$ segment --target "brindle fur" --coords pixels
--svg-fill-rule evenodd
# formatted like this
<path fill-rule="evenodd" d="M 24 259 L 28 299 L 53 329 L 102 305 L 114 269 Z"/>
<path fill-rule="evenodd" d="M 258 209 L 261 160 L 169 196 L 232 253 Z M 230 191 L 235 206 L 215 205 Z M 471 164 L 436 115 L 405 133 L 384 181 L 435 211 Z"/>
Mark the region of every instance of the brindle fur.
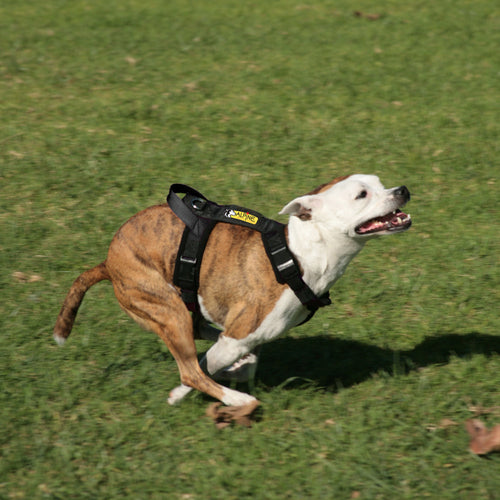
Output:
<path fill-rule="evenodd" d="M 165 204 L 151 207 L 137 214 L 121 227 L 111 243 L 106 261 L 80 275 L 73 284 L 66 298 L 56 323 L 54 334 L 56 338 L 66 339 L 70 334 L 76 314 L 86 291 L 97 282 L 108 279 L 112 282 L 116 297 L 122 309 L 143 327 L 154 332 L 164 341 L 178 364 L 182 383 L 208 394 L 218 399 L 222 398 L 222 387 L 206 375 L 199 367 L 194 339 L 199 336 L 194 331 L 191 315 L 181 299 L 179 290 L 172 283 L 175 261 L 184 225 Z M 259 233 L 247 228 L 224 224 L 217 224 L 208 240 L 200 272 L 200 293 L 204 298 L 204 306 L 211 320 L 224 327 L 224 335 L 237 339 L 243 338 L 255 329 L 273 308 L 285 286 L 276 282 L 273 271 L 266 254 Z"/>

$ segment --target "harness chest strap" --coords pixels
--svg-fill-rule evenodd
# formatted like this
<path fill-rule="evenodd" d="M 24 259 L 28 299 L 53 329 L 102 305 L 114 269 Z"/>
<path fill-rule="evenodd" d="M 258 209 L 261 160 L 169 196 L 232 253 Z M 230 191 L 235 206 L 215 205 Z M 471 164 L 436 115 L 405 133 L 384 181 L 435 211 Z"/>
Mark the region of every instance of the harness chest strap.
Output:
<path fill-rule="evenodd" d="M 285 225 L 265 217 L 259 213 L 236 205 L 219 205 L 206 199 L 203 195 L 191 187 L 180 184 L 173 184 L 167 197 L 167 201 L 171 209 L 186 225 L 177 255 L 173 281 L 175 285 L 181 288 L 183 300 L 191 311 L 198 311 L 197 291 L 199 286 L 199 276 L 203 254 L 210 234 L 215 225 L 220 222 L 244 226 L 259 231 L 267 254 L 278 282 L 287 285 L 292 289 L 303 305 L 311 312 L 304 322 L 308 321 L 314 314 L 318 308 L 331 304 L 328 292 L 318 297 L 303 280 L 298 263 L 288 247 L 285 232 Z M 180 198 L 177 193 L 185 193 L 184 199 Z"/>

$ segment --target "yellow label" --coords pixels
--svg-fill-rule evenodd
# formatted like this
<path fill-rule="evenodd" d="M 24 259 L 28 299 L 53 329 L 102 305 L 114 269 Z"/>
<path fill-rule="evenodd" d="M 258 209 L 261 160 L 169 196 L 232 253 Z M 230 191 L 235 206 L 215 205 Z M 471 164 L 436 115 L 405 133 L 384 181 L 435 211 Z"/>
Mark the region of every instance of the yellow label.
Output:
<path fill-rule="evenodd" d="M 257 217 L 253 215 L 242 211 L 233 210 L 229 210 L 225 213 L 226 217 L 238 220 L 254 225 L 258 222 L 258 217 Z"/>

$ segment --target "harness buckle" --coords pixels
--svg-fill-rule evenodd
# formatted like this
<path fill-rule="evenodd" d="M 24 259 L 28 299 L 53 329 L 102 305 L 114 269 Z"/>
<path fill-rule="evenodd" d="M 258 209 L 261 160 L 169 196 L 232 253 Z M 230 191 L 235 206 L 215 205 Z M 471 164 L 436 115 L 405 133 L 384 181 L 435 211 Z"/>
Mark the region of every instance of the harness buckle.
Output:
<path fill-rule="evenodd" d="M 295 265 L 293 259 L 291 259 L 281 264 L 277 265 L 277 269 L 281 272 Z"/>
<path fill-rule="evenodd" d="M 287 248 L 284 246 L 283 246 L 279 248 L 271 251 L 271 255 L 273 255 L 273 256 L 281 252 L 286 251 Z"/>

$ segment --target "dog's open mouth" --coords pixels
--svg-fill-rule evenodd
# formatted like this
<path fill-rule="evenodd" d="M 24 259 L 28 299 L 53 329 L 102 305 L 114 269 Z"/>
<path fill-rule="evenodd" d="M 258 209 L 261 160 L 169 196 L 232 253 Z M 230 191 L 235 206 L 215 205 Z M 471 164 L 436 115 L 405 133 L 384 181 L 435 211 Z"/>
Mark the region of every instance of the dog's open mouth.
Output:
<path fill-rule="evenodd" d="M 392 212 L 383 216 L 371 219 L 358 226 L 354 231 L 358 234 L 363 235 L 375 233 L 383 231 L 388 231 L 392 232 L 403 231 L 409 228 L 412 222 L 410 216 L 399 209 L 397 209 Z"/>

